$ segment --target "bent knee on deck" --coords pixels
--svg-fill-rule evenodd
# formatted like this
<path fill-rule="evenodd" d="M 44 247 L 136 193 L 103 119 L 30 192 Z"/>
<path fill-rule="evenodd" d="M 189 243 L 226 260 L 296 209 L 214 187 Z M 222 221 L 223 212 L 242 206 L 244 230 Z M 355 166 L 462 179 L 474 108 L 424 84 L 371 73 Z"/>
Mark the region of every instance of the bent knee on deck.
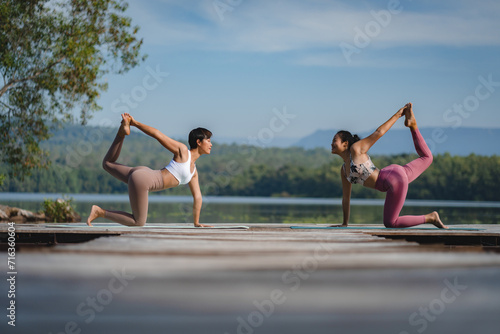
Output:
<path fill-rule="evenodd" d="M 141 227 L 145 226 L 146 222 L 146 220 L 136 220 L 136 222 L 135 226 L 140 227 Z"/>
<path fill-rule="evenodd" d="M 397 225 L 397 221 L 386 221 L 384 220 L 383 222 L 385 227 L 388 228 L 395 228 L 399 227 Z"/>

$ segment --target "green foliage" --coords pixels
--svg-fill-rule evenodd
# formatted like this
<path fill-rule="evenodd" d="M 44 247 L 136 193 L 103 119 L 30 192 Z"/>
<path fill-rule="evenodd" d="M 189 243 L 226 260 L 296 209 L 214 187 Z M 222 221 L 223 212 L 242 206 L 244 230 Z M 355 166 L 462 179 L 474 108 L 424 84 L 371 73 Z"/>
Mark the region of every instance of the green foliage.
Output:
<path fill-rule="evenodd" d="M 279 196 L 341 198 L 342 194 L 340 171 L 343 161 L 325 149 L 306 150 L 298 147 L 284 148 L 261 148 L 243 145 L 218 145 L 215 137 L 211 156 L 202 156 L 197 162 L 201 188 L 203 195 L 234 196 Z M 57 133 L 42 146 L 51 152 L 52 162 L 50 168 L 36 171 L 23 181 L 10 177 L 6 179 L 0 191 L 11 192 L 99 193 L 127 193 L 127 185 L 115 179 L 102 169 L 102 160 L 118 129 L 72 126 Z M 418 178 L 409 185 L 408 199 L 500 201 L 497 177 L 500 173 L 500 156 L 463 156 L 435 155 L 433 164 Z M 153 169 L 161 169 L 171 160 L 172 154 L 164 149 L 156 140 L 134 131 L 125 140 L 118 162 L 131 166 L 147 166 Z M 372 159 L 377 167 L 382 168 L 393 163 L 403 165 L 416 158 L 416 155 L 405 154 L 392 156 L 373 156 Z M 385 194 L 359 185 L 353 185 L 352 198 L 385 198 Z M 190 195 L 189 187 L 181 186 L 151 195 Z M 6 166 L 0 166 L 0 174 L 5 173 Z"/>
<path fill-rule="evenodd" d="M 72 206 L 72 201 L 74 201 L 71 198 L 67 199 L 58 199 L 54 201 L 50 199 L 45 199 L 43 203 L 43 210 L 45 214 L 49 221 L 56 222 L 70 222 L 75 221 L 76 212 Z"/>
<path fill-rule="evenodd" d="M 92 113 L 101 109 L 97 102 L 100 92 L 107 90 L 107 83 L 102 78 L 108 72 L 123 73 L 136 66 L 142 58 L 139 54 L 142 41 L 135 38 L 139 27 L 131 26 L 131 19 L 123 15 L 128 5 L 121 0 L 89 0 L 83 1 L 61 0 L 56 1 L 42 0 L 3 0 L 0 4 L 0 68 L 4 85 L 0 87 L 0 142 L 1 162 L 10 166 L 8 173 L 12 176 L 23 177 L 36 168 L 49 166 L 48 152 L 40 148 L 39 142 L 48 139 L 55 128 L 65 123 L 74 121 L 73 113 L 80 110 L 79 120 L 83 125 L 91 117 Z"/>

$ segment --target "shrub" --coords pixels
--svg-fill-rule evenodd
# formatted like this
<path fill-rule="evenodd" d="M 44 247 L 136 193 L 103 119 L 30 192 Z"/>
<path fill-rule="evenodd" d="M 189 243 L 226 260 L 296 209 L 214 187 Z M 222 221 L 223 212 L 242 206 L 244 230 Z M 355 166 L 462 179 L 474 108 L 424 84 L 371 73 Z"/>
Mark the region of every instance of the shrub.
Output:
<path fill-rule="evenodd" d="M 81 218 L 72 207 L 72 203 L 73 199 L 62 199 L 60 198 L 54 201 L 50 199 L 44 199 L 43 208 L 44 212 L 46 216 L 49 221 L 58 222 L 76 222 L 81 220 Z"/>

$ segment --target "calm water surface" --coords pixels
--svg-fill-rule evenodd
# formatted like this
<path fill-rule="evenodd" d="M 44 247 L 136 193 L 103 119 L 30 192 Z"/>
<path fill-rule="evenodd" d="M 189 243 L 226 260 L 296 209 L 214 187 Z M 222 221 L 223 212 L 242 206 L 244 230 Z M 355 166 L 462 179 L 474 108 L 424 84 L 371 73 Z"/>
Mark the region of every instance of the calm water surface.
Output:
<path fill-rule="evenodd" d="M 210 224 L 232 224 L 245 225 L 263 223 L 282 223 L 289 224 L 312 223 L 329 223 L 336 224 L 342 222 L 341 199 L 285 198 L 228 197 L 208 197 L 204 199 L 200 222 Z M 500 220 L 500 202 L 431 201 L 407 200 L 402 215 L 416 215 L 425 214 L 435 210 L 439 212 L 445 224 L 498 224 Z M 18 207 L 33 211 L 41 211 L 43 199 L 54 199 L 64 197 L 73 199 L 73 206 L 85 221 L 93 203 L 107 209 L 131 212 L 127 195 L 108 195 L 74 194 L 67 195 L 55 194 L 0 193 L 0 204 Z M 167 196 L 151 195 L 150 199 L 148 224 L 172 223 L 176 224 L 187 223 L 192 223 L 192 198 L 183 196 Z M 362 200 L 352 199 L 350 224 L 369 223 L 382 224 L 383 200 Z M 95 222 L 106 222 L 103 218 Z"/>

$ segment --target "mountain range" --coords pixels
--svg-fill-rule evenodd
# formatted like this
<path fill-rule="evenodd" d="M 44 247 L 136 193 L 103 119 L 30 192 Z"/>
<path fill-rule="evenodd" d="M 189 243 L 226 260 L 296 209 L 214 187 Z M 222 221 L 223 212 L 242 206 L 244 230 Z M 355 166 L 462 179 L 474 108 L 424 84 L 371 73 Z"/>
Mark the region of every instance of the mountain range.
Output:
<path fill-rule="evenodd" d="M 500 128 L 472 128 L 462 127 L 456 128 L 422 127 L 420 131 L 434 155 L 447 153 L 458 156 L 466 156 L 472 154 L 487 156 L 500 155 Z M 300 147 L 305 149 L 324 148 L 330 151 L 332 139 L 337 130 L 318 130 L 311 134 L 299 139 L 293 138 L 274 137 L 271 141 L 264 143 L 252 141 L 244 138 L 222 137 L 214 135 L 213 142 L 217 144 L 224 144 L 255 145 L 263 147 L 277 147 L 281 148 L 294 147 Z M 410 153 L 416 153 L 410 132 L 407 128 L 397 129 L 392 128 L 370 149 L 370 154 L 387 155 Z M 61 142 L 76 141 L 96 133 L 105 137 L 107 141 L 112 141 L 117 129 L 109 128 L 73 125 L 55 132 L 54 136 L 43 146 Z M 361 138 L 371 135 L 372 131 L 357 133 Z M 141 140 L 141 137 L 133 136 L 133 140 Z M 186 142 L 183 138 L 173 138 Z"/>

